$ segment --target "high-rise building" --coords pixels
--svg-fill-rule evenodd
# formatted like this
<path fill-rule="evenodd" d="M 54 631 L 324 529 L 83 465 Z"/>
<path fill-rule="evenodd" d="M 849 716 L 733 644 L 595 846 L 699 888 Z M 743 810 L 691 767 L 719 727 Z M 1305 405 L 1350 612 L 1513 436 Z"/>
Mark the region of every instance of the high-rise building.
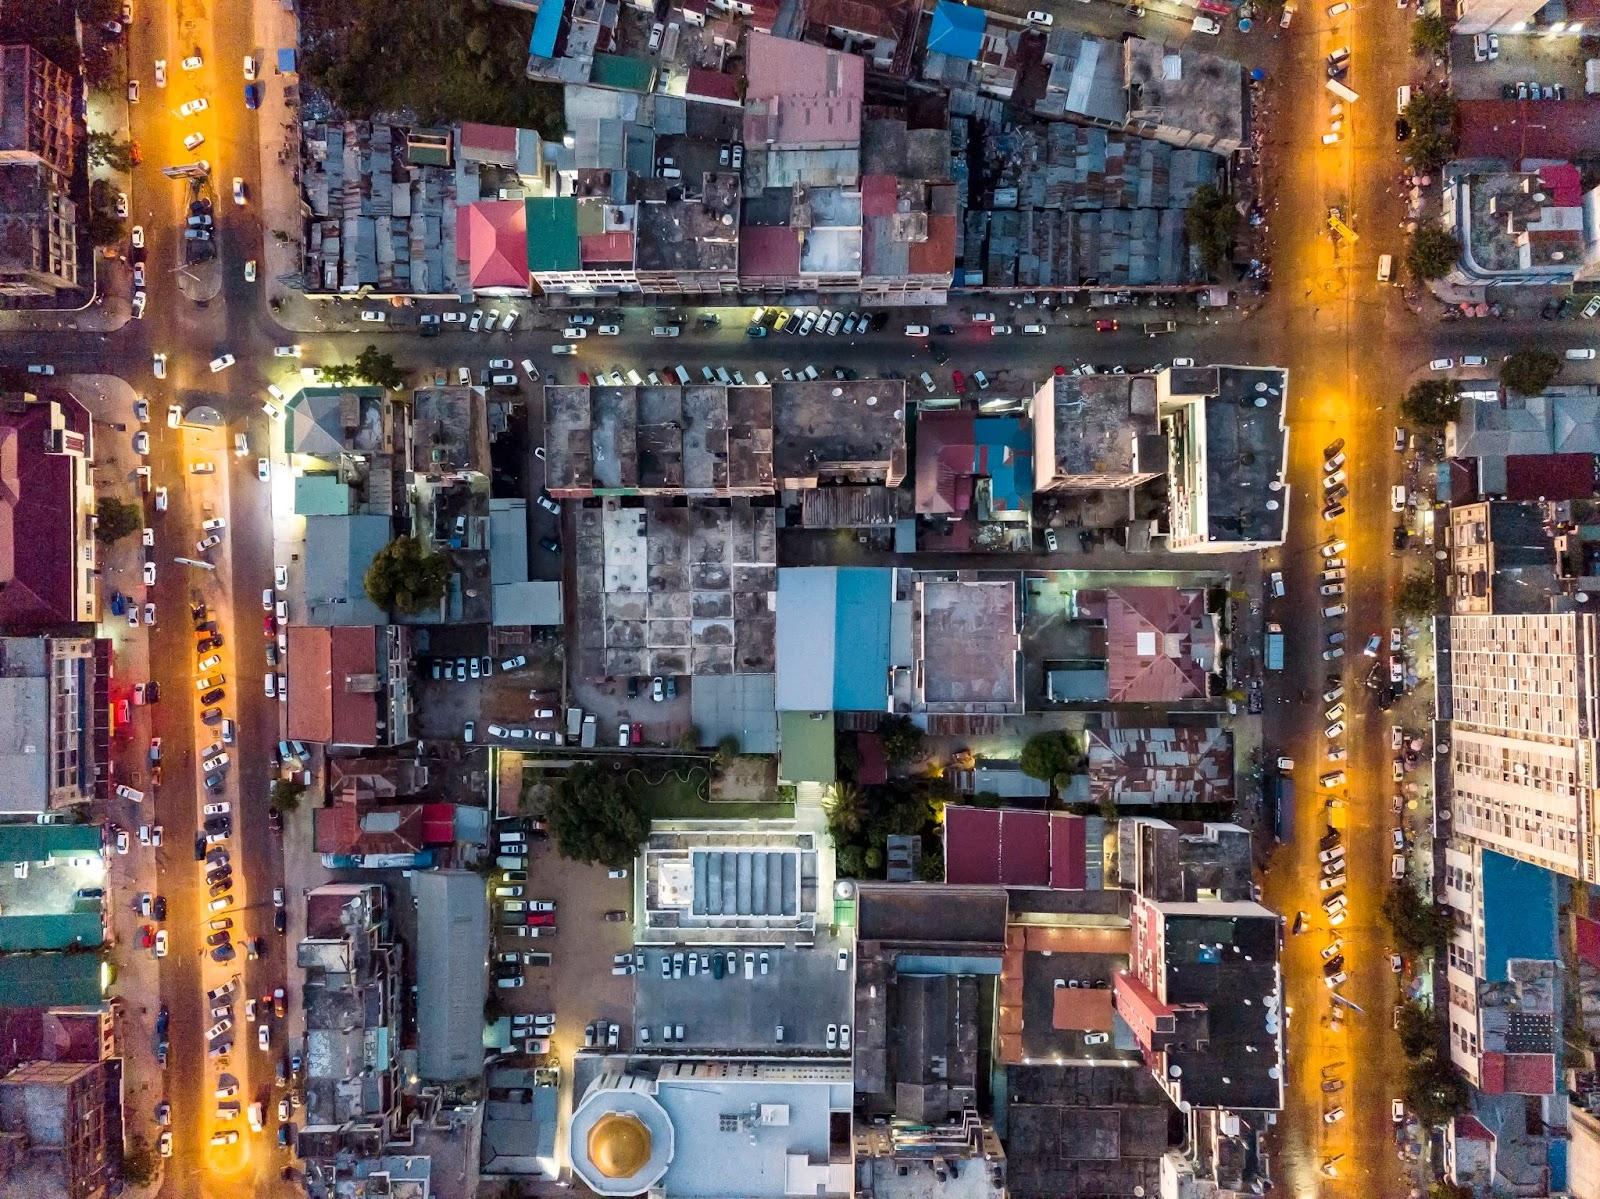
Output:
<path fill-rule="evenodd" d="M 1449 652 L 1441 655 L 1439 717 L 1450 722 L 1451 827 L 1454 833 L 1511 857 L 1587 882 L 1600 881 L 1600 848 L 1595 829 L 1600 692 L 1595 614 L 1582 612 L 1456 616 L 1441 624 L 1442 642 Z"/>

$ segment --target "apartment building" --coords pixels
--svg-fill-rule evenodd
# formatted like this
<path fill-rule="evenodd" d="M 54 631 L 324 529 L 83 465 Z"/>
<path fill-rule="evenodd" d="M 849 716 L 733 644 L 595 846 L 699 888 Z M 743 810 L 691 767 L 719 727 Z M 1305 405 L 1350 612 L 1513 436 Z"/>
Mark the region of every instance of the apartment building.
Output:
<path fill-rule="evenodd" d="M 1455 833 L 1513 858 L 1589 883 L 1600 877 L 1594 819 L 1597 767 L 1596 719 L 1600 714 L 1600 694 L 1597 690 L 1596 617 L 1591 613 L 1561 612 L 1455 616 L 1443 630 L 1449 650 L 1439 692 L 1440 717 L 1451 722 L 1450 757 L 1452 828 Z"/>

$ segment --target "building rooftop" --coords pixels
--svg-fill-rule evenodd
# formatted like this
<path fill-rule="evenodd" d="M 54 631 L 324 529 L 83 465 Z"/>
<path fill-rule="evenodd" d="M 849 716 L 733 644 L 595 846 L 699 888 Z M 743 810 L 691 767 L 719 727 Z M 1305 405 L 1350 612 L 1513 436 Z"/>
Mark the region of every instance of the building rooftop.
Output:
<path fill-rule="evenodd" d="M 931 711 L 1007 711 L 1020 708 L 1021 639 L 1018 627 L 1018 581 L 1015 577 L 997 579 L 918 576 L 915 585 L 922 702 Z"/>
<path fill-rule="evenodd" d="M 905 477 L 907 453 L 905 423 L 906 384 L 904 380 L 876 379 L 837 381 L 823 379 L 813 382 L 776 382 L 772 387 L 774 434 L 774 476 L 781 487 L 815 487 L 822 478 L 837 482 L 879 482 L 893 488 Z"/>
<path fill-rule="evenodd" d="M 1161 127 L 1192 132 L 1203 144 L 1241 145 L 1245 134 L 1244 71 L 1239 62 L 1197 48 L 1190 42 L 1173 47 L 1137 37 L 1127 37 L 1122 44 L 1128 120 L 1137 123 L 1150 118 Z"/>
<path fill-rule="evenodd" d="M 1459 139 L 1456 158 L 1509 162 L 1514 159 L 1574 162 L 1590 158 L 1593 146 L 1600 143 L 1600 111 L 1586 98 L 1542 101 L 1531 110 L 1524 101 L 1492 99 L 1465 99 L 1457 102 L 1456 129 Z"/>
<path fill-rule="evenodd" d="M 1204 698 L 1208 692 L 1208 676 L 1215 663 L 1217 632 L 1207 608 L 1205 591 L 1167 587 L 1126 587 L 1078 593 L 1080 611 L 1086 615 L 1102 615 L 1105 622 L 1109 679 L 1108 699 L 1113 703 L 1169 702 Z"/>
<path fill-rule="evenodd" d="M 1184 1120 L 1147 1072 L 1100 1066 L 1051 1063 L 1031 1066 L 1010 1066 L 1007 1070 L 1007 1191 L 1017 1199 L 1055 1199 L 1069 1195 L 1160 1195 L 1163 1162 L 1168 1149 L 1182 1146 Z"/>
<path fill-rule="evenodd" d="M 1460 505 L 1451 510 L 1452 541 L 1453 605 L 1456 612 L 1533 613 L 1550 611 L 1551 600 L 1559 591 L 1555 545 L 1546 523 L 1544 505 L 1529 501 L 1492 501 L 1482 504 Z"/>
<path fill-rule="evenodd" d="M 681 272 L 715 272 L 733 275 L 738 271 L 740 194 L 739 175 L 720 171 L 692 181 L 692 195 L 677 181 L 654 178 L 638 179 L 638 232 L 635 264 L 640 271 Z"/>
<path fill-rule="evenodd" d="M 482 390 L 474 386 L 421 387 L 413 392 L 410 426 L 409 470 L 432 477 L 467 472 L 488 475 L 490 470 L 485 398 Z"/>
<path fill-rule="evenodd" d="M 1174 525 L 1189 526 L 1196 515 L 1204 515 L 1192 532 L 1209 543 L 1282 543 L 1288 519 L 1287 491 L 1282 488 L 1286 462 L 1288 433 L 1285 421 L 1288 373 L 1280 368 L 1222 367 L 1180 368 L 1168 371 L 1168 398 L 1162 409 L 1169 412 L 1174 403 L 1199 403 L 1204 433 L 1170 417 L 1167 422 L 1171 453 L 1180 464 L 1196 464 L 1204 471 L 1203 492 L 1196 496 L 1182 472 L 1172 474 Z M 1204 514 L 1189 511 L 1203 497 Z M 1191 442 L 1203 435 L 1203 447 Z"/>
<path fill-rule="evenodd" d="M 307 606 L 304 620 L 306 624 L 332 626 L 374 626 L 388 623 L 388 615 L 368 598 L 364 589 L 364 576 L 376 554 L 390 541 L 390 521 L 387 516 L 358 514 L 346 516 L 316 516 L 306 518 L 304 590 Z"/>
<path fill-rule="evenodd" d="M 1142 374 L 1051 375 L 1040 387 L 1033 400 L 1033 417 L 1039 454 L 1034 468 L 1036 484 L 1042 488 L 1050 482 L 1082 480 L 1084 486 L 1093 486 L 1106 476 L 1116 478 L 1160 472 L 1166 465 L 1157 415 L 1157 389 L 1154 377 Z"/>
<path fill-rule="evenodd" d="M 779 150 L 858 149 L 861 135 L 861 111 L 864 88 L 864 62 L 859 56 L 753 31 L 746 38 L 746 72 L 744 139 L 749 146 Z"/>
<path fill-rule="evenodd" d="M 546 386 L 543 390 L 545 411 L 546 485 L 554 495 L 581 499 L 599 489 L 624 488 L 647 495 L 769 495 L 773 489 L 773 393 L 769 388 L 694 384 L 689 386 L 631 387 Z"/>
<path fill-rule="evenodd" d="M 1156 728 L 1090 728 L 1085 735 L 1091 803 L 1097 804 L 1138 805 L 1185 803 L 1232 803 L 1234 799 L 1233 738 L 1231 732 L 1220 727 L 1187 726 Z"/>
<path fill-rule="evenodd" d="M 458 252 L 464 260 L 467 280 L 473 290 L 498 289 L 527 290 L 529 273 L 527 208 L 524 200 L 481 200 L 459 206 L 457 215 L 459 234 Z"/>
<path fill-rule="evenodd" d="M 1543 165 L 1536 171 L 1484 171 L 1457 175 L 1453 181 L 1457 229 L 1469 252 L 1463 258 L 1472 277 L 1514 276 L 1518 281 L 1532 281 L 1529 277 L 1543 277 L 1555 282 L 1572 277 L 1583 265 L 1585 236 L 1581 186 L 1576 166 L 1567 163 Z"/>
<path fill-rule="evenodd" d="M 416 871 L 409 880 L 417 914 L 417 1074 L 428 1082 L 476 1080 L 482 1073 L 484 1054 L 482 1041 L 485 969 L 489 946 L 488 909 L 485 902 L 483 878 L 475 872 L 463 870 Z"/>
<path fill-rule="evenodd" d="M 1125 1068 L 1132 1060 L 1137 1047 L 1117 1021 L 1110 986 L 1111 978 L 1128 964 L 1131 945 L 1123 892 L 1093 892 L 1094 904 L 1085 911 L 1033 911 L 1039 891 L 1026 894 L 1028 909 L 1008 926 L 998 999 L 998 1058 L 1010 1068 L 1037 1061 L 1093 1061 Z M 1094 1033 L 1109 1034 L 1110 1040 L 1093 1044 L 1085 1038 Z M 1090 894 L 1081 892 L 1065 896 L 1070 901 Z"/>
<path fill-rule="evenodd" d="M 894 600 L 894 575 L 886 568 L 852 567 L 794 567 L 777 571 L 776 622 L 777 708 L 781 711 L 819 712 L 888 710 L 891 610 Z"/>
<path fill-rule="evenodd" d="M 51 391 L 47 397 L 15 392 L 0 394 L 0 625 L 13 632 L 92 619 L 93 610 L 80 610 L 77 553 L 80 545 L 91 544 L 78 489 L 76 460 L 93 458 L 91 424 L 88 411 L 65 391 Z"/>
<path fill-rule="evenodd" d="M 1600 452 L 1600 389 L 1586 383 L 1551 387 L 1536 397 L 1507 392 L 1494 403 L 1462 403 L 1456 420 L 1446 427 L 1446 455 L 1452 458 L 1477 459 L 1477 483 L 1480 494 L 1495 495 L 1508 493 L 1514 457 L 1531 457 L 1529 474 L 1545 486 L 1561 487 L 1561 492 L 1547 498 L 1567 498 L 1566 471 L 1556 469 L 1557 463 L 1575 455 L 1580 466 L 1586 458 L 1591 465 L 1585 495 L 1594 492 L 1592 462 Z M 1537 498 L 1545 493 L 1542 487 L 1537 495 L 1523 493 L 1519 498 Z"/>
<path fill-rule="evenodd" d="M 345 453 L 373 455 L 389 449 L 389 422 L 382 389 L 366 386 L 324 387 L 303 387 L 288 401 L 284 428 L 285 452 L 335 460 Z"/>
<path fill-rule="evenodd" d="M 1084 887 L 1088 829 L 1085 816 L 1006 808 L 982 808 L 948 805 L 944 829 L 945 875 L 947 883 L 1049 888 L 1075 890 Z"/>
<path fill-rule="evenodd" d="M 890 884 L 857 882 L 857 943 L 870 941 L 932 947 L 960 947 L 967 952 L 998 953 L 1005 945 L 1008 903 L 1005 890 L 1000 886 L 933 884 Z"/>
<path fill-rule="evenodd" d="M 1250 899 L 1253 889 L 1253 863 L 1250 831 L 1231 823 L 1172 822 L 1146 817 L 1123 817 L 1117 824 L 1118 877 L 1122 886 L 1132 888 L 1140 895 L 1153 900 L 1192 903 L 1206 897 L 1230 901 Z"/>
<path fill-rule="evenodd" d="M 288 737 L 314 742 L 361 746 L 376 745 L 384 690 L 377 654 L 378 630 L 370 626 L 322 627 L 291 624 L 288 630 L 288 669 L 291 675 L 295 700 L 288 713 Z"/>
<path fill-rule="evenodd" d="M 576 579 L 578 624 L 577 668 L 588 677 L 638 675 L 771 674 L 775 667 L 776 512 L 737 498 L 727 506 L 623 508 L 610 501 L 603 509 L 583 508 L 577 514 Z"/>
<path fill-rule="evenodd" d="M 1124 85 L 1121 47 L 1117 42 L 1065 26 L 1050 29 L 1046 40 L 1045 61 L 1050 66 L 1045 95 L 1036 108 L 1042 115 L 1083 119 L 1089 123 L 1117 127 L 1127 119 L 1128 99 Z"/>

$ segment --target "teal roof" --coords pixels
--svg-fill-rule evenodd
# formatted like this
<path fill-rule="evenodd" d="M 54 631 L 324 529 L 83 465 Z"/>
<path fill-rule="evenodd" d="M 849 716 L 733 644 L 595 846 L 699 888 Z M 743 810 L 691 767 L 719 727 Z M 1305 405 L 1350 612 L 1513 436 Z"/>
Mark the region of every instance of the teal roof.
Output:
<path fill-rule="evenodd" d="M 891 591 L 883 568 L 840 568 L 837 573 L 835 611 L 834 710 L 884 711 L 887 703 L 890 644 Z"/>
<path fill-rule="evenodd" d="M 333 473 L 312 473 L 297 476 L 294 481 L 294 513 L 303 516 L 341 516 L 349 514 L 354 508 L 352 488 Z"/>
<path fill-rule="evenodd" d="M 577 222 L 578 205 L 576 197 L 541 197 L 526 199 L 527 256 L 529 272 L 575 271 L 581 268 Z"/>
<path fill-rule="evenodd" d="M 1013 512 L 1030 510 L 1033 490 L 1033 457 L 1031 425 L 1017 416 L 979 417 L 974 421 L 975 473 L 989 476 L 992 510 Z"/>
<path fill-rule="evenodd" d="M 52 856 L 66 856 L 71 854 L 87 852 L 99 853 L 101 848 L 101 831 L 96 825 L 36 824 L 0 824 L 0 862 L 42 861 Z"/>
<path fill-rule="evenodd" d="M 654 76 L 654 65 L 650 59 L 598 53 L 594 57 L 590 80 L 592 84 L 626 91 L 647 92 L 652 88 Z"/>
<path fill-rule="evenodd" d="M 6 996 L 7 1005 L 19 1007 L 76 1006 L 98 1006 L 102 999 L 102 964 L 98 954 L 90 952 L 59 953 L 8 954 L 0 957 L 0 995 Z"/>
<path fill-rule="evenodd" d="M 79 901 L 93 910 L 62 914 L 0 916 L 0 953 L 43 950 L 62 950 L 74 945 L 94 947 L 103 943 L 104 935 L 99 899 Z"/>
<path fill-rule="evenodd" d="M 364 577 L 375 556 L 390 541 L 390 520 L 377 514 L 355 514 L 347 516 L 314 516 L 306 518 L 304 561 L 305 579 L 304 588 L 309 610 L 303 623 L 321 627 L 388 624 L 388 615 L 365 594 Z"/>

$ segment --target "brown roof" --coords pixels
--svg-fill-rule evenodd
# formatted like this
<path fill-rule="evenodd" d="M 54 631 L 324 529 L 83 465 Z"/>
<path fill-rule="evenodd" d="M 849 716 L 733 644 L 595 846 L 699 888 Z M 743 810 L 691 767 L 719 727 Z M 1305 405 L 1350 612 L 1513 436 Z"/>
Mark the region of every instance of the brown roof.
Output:
<path fill-rule="evenodd" d="M 294 739 L 346 745 L 374 745 L 377 741 L 377 716 L 383 688 L 374 684 L 378 666 L 376 659 L 376 628 L 369 626 L 322 628 L 294 625 L 288 630 L 292 702 L 289 706 L 288 733 Z"/>
<path fill-rule="evenodd" d="M 1109 988 L 1101 989 L 1058 986 L 1054 991 L 1052 1026 L 1059 1030 L 1111 1031 L 1112 1027 L 1113 993 Z"/>

